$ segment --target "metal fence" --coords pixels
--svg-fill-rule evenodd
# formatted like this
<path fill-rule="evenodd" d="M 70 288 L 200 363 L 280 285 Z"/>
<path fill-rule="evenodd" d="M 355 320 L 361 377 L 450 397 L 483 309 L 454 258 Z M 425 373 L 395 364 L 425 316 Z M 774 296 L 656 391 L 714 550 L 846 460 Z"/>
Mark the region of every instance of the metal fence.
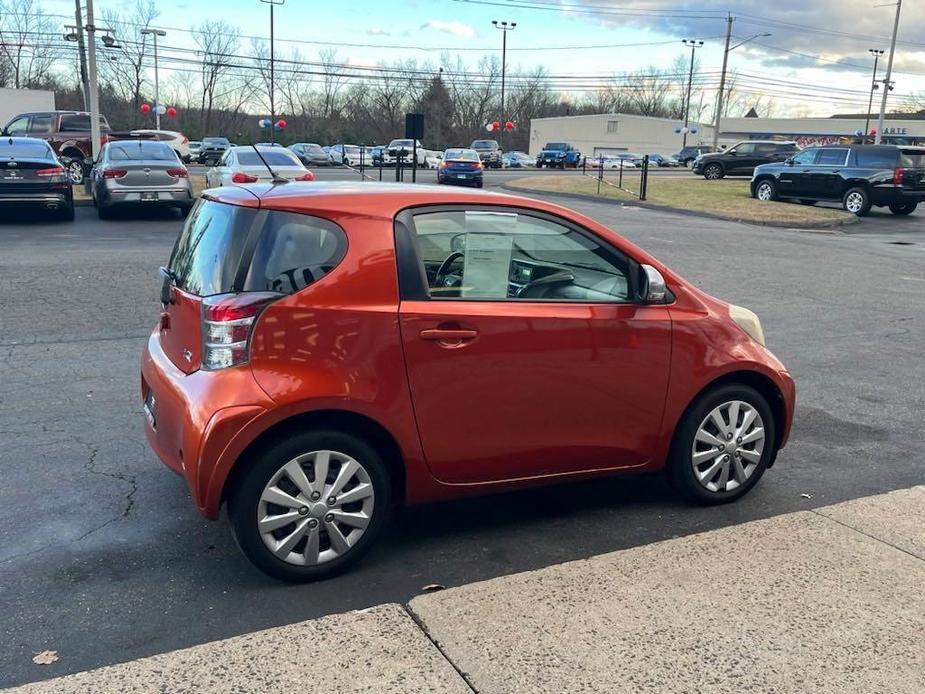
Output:
<path fill-rule="evenodd" d="M 618 160 L 620 166 L 605 168 L 605 161 L 603 157 L 598 158 L 597 166 L 587 166 L 587 157 L 582 160 L 582 175 L 597 178 L 597 191 L 599 195 L 603 184 L 611 186 L 636 197 L 642 201 L 646 200 L 649 170 L 649 155 L 643 155 L 639 167 L 626 168 L 623 160 Z M 635 180 L 638 171 L 638 190 L 634 190 L 624 185 L 624 170 L 634 175 L 627 177 Z M 614 182 L 605 178 L 605 171 L 616 172 L 617 180 Z"/>

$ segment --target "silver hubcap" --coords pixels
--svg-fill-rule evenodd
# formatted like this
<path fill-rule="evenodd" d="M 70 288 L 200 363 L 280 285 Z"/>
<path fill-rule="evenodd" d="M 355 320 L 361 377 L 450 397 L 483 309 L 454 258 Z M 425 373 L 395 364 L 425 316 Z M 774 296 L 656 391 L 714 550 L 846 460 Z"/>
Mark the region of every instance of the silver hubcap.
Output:
<path fill-rule="evenodd" d="M 362 465 L 347 454 L 335 451 L 322 450 L 304 454 L 288 462 L 269 480 L 260 497 L 256 519 L 263 542 L 276 557 L 290 564 L 304 566 L 323 564 L 348 552 L 364 534 L 371 519 L 375 500 L 373 487 L 368 473 Z"/>
<path fill-rule="evenodd" d="M 863 208 L 864 202 L 864 198 L 862 194 L 858 192 L 851 192 L 846 199 L 846 207 L 848 211 L 856 214 L 858 212 Z"/>
<path fill-rule="evenodd" d="M 759 200 L 765 201 L 769 201 L 772 196 L 772 191 L 771 186 L 767 183 L 763 183 L 758 186 L 757 192 L 757 196 Z"/>
<path fill-rule="evenodd" d="M 743 401 L 736 400 L 719 405 L 706 416 L 698 428 L 693 444 L 691 461 L 695 477 L 703 487 L 712 492 L 728 492 L 740 487 L 751 477 L 760 462 L 765 440 L 765 434 L 762 418 L 755 408 Z"/>
<path fill-rule="evenodd" d="M 82 165 L 78 162 L 73 162 L 68 165 L 68 173 L 72 183 L 78 184 L 83 182 L 84 173 Z"/>
<path fill-rule="evenodd" d="M 720 175 L 720 171 L 718 167 L 714 166 L 708 166 L 706 172 L 706 178 L 713 180 L 719 179 Z"/>

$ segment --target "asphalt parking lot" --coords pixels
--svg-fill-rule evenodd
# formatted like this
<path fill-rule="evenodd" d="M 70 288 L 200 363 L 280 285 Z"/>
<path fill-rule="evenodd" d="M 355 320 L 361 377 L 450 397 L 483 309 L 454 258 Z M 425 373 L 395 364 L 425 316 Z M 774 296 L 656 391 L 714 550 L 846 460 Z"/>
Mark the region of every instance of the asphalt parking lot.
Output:
<path fill-rule="evenodd" d="M 314 585 L 284 586 L 261 575 L 239 554 L 225 525 L 202 520 L 191 505 L 183 482 L 159 463 L 144 441 L 138 375 L 139 352 L 159 313 L 157 268 L 166 260 L 182 220 L 173 213 L 100 222 L 91 208 L 79 208 L 73 225 L 5 217 L 0 226 L 0 459 L 5 479 L 0 491 L 0 687 L 77 671 L 303 619 L 412 597 L 428 584 L 454 585 L 923 483 L 921 416 L 925 403 L 922 345 L 925 341 L 925 220 L 921 211 L 904 220 L 878 213 L 841 233 L 811 233 L 769 229 L 604 203 L 567 201 L 568 205 L 603 221 L 651 251 L 705 291 L 755 310 L 762 318 L 770 347 L 788 365 L 798 384 L 798 406 L 791 443 L 755 491 L 734 506 L 695 509 L 678 500 L 659 478 L 622 478 L 431 506 L 404 512 L 379 546 L 350 574 Z M 32 664 L 32 654 L 47 649 L 58 650 L 60 661 L 44 668 Z M 488 188 L 522 174 L 517 170 L 486 173 Z M 317 179 L 357 176 L 334 168 Z"/>

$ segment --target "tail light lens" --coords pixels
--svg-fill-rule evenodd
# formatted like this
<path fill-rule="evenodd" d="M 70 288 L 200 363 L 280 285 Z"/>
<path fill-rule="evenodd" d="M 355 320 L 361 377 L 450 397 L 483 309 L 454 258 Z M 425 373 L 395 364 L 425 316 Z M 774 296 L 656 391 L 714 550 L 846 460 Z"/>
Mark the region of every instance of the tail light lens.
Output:
<path fill-rule="evenodd" d="M 181 141 L 182 144 L 187 145 L 189 142 L 189 140 L 187 136 L 183 135 Z"/>
<path fill-rule="evenodd" d="M 176 178 L 188 178 L 188 172 L 186 168 L 174 168 L 168 169 L 166 173 L 170 176 Z"/>
<path fill-rule="evenodd" d="M 447 168 L 448 164 L 446 163 L 448 162 L 442 161 L 439 166 L 439 168 L 443 169 Z"/>
<path fill-rule="evenodd" d="M 478 169 L 482 169 L 483 167 L 483 165 L 481 161 L 475 163 L 475 168 Z"/>
<path fill-rule="evenodd" d="M 315 179 L 314 174 L 309 171 L 304 174 L 295 178 L 294 180 L 299 181 L 314 181 Z"/>
<path fill-rule="evenodd" d="M 241 171 L 237 171 L 232 174 L 231 181 L 234 183 L 252 183 L 257 182 L 258 178 L 254 176 L 247 174 Z"/>
<path fill-rule="evenodd" d="M 903 183 L 904 173 L 904 168 L 898 167 L 894 169 L 893 182 L 896 185 L 900 185 Z"/>
<path fill-rule="evenodd" d="M 109 179 L 117 179 L 125 177 L 127 174 L 127 170 L 111 169 L 104 169 L 103 174 L 104 178 Z"/>
<path fill-rule="evenodd" d="M 65 172 L 64 168 L 59 166 L 50 168 L 36 170 L 34 175 L 41 177 L 47 177 L 64 176 Z"/>
<path fill-rule="evenodd" d="M 284 295 L 267 292 L 247 292 L 212 296 L 203 300 L 202 311 L 202 331 L 203 337 L 202 368 L 208 370 L 216 370 L 244 364 L 249 361 L 249 344 L 253 326 L 260 312 Z"/>

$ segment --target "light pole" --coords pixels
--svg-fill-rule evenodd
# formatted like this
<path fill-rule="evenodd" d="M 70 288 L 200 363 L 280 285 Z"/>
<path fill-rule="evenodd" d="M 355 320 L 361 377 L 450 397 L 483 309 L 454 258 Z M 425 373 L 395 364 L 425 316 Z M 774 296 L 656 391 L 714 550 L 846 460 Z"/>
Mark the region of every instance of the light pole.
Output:
<path fill-rule="evenodd" d="M 502 32 L 503 39 L 502 44 L 502 71 L 501 94 L 501 107 L 500 120 L 501 126 L 499 136 L 499 147 L 502 152 L 504 151 L 503 141 L 504 125 L 507 120 L 505 113 L 505 87 L 506 65 L 506 37 L 508 32 L 513 30 L 518 25 L 514 22 L 500 21 L 495 20 L 491 21 L 494 27 Z"/>
<path fill-rule="evenodd" d="M 732 28 L 735 17 L 729 13 L 727 20 L 727 29 L 720 84 L 714 120 L 713 147 L 715 150 L 718 146 L 718 141 L 725 95 L 725 82 L 726 78 L 729 53 L 742 45 L 758 38 L 769 37 L 771 33 L 760 33 L 742 41 L 731 47 Z"/>
<path fill-rule="evenodd" d="M 874 62 L 872 84 L 866 117 L 864 133 L 862 143 L 866 143 L 870 130 L 870 122 L 874 92 L 879 88 L 877 81 L 877 74 L 879 58 L 886 52 L 882 49 L 869 49 L 869 51 L 874 57 Z"/>
<path fill-rule="evenodd" d="M 275 6 L 280 6 L 284 4 L 286 0 L 259 0 L 270 6 L 270 85 L 269 89 L 270 111 L 270 140 L 271 144 L 275 142 L 275 125 L 276 121 L 275 112 L 275 45 L 274 22 L 274 12 Z"/>
<path fill-rule="evenodd" d="M 691 59 L 685 109 L 685 118 L 683 132 L 682 148 L 686 146 L 687 142 L 689 119 L 692 83 L 696 49 L 705 45 L 703 40 L 683 39 L 683 45 L 691 47 Z"/>
<path fill-rule="evenodd" d="M 153 38 L 154 62 L 155 86 L 155 91 L 154 95 L 155 109 L 156 130 L 160 130 L 159 91 L 158 59 L 157 46 L 157 38 L 166 36 L 166 31 L 158 29 L 147 28 L 140 31 L 141 35 L 151 35 Z"/>
<path fill-rule="evenodd" d="M 88 94 L 88 79 L 86 57 L 83 34 L 84 30 L 82 16 L 82 10 L 80 0 L 75 0 L 75 15 L 76 27 L 74 27 L 76 35 L 76 39 L 71 39 L 70 34 L 65 37 L 69 40 L 76 40 L 78 44 L 81 83 L 84 106 L 85 111 L 89 109 Z"/>
<path fill-rule="evenodd" d="M 891 77 L 896 45 L 899 22 L 902 4 L 902 0 L 897 0 L 897 5 L 890 49 L 886 74 L 883 82 L 884 86 L 882 97 L 877 130 L 875 137 L 875 144 L 880 144 L 882 140 L 887 102 L 888 95 L 891 88 Z"/>

